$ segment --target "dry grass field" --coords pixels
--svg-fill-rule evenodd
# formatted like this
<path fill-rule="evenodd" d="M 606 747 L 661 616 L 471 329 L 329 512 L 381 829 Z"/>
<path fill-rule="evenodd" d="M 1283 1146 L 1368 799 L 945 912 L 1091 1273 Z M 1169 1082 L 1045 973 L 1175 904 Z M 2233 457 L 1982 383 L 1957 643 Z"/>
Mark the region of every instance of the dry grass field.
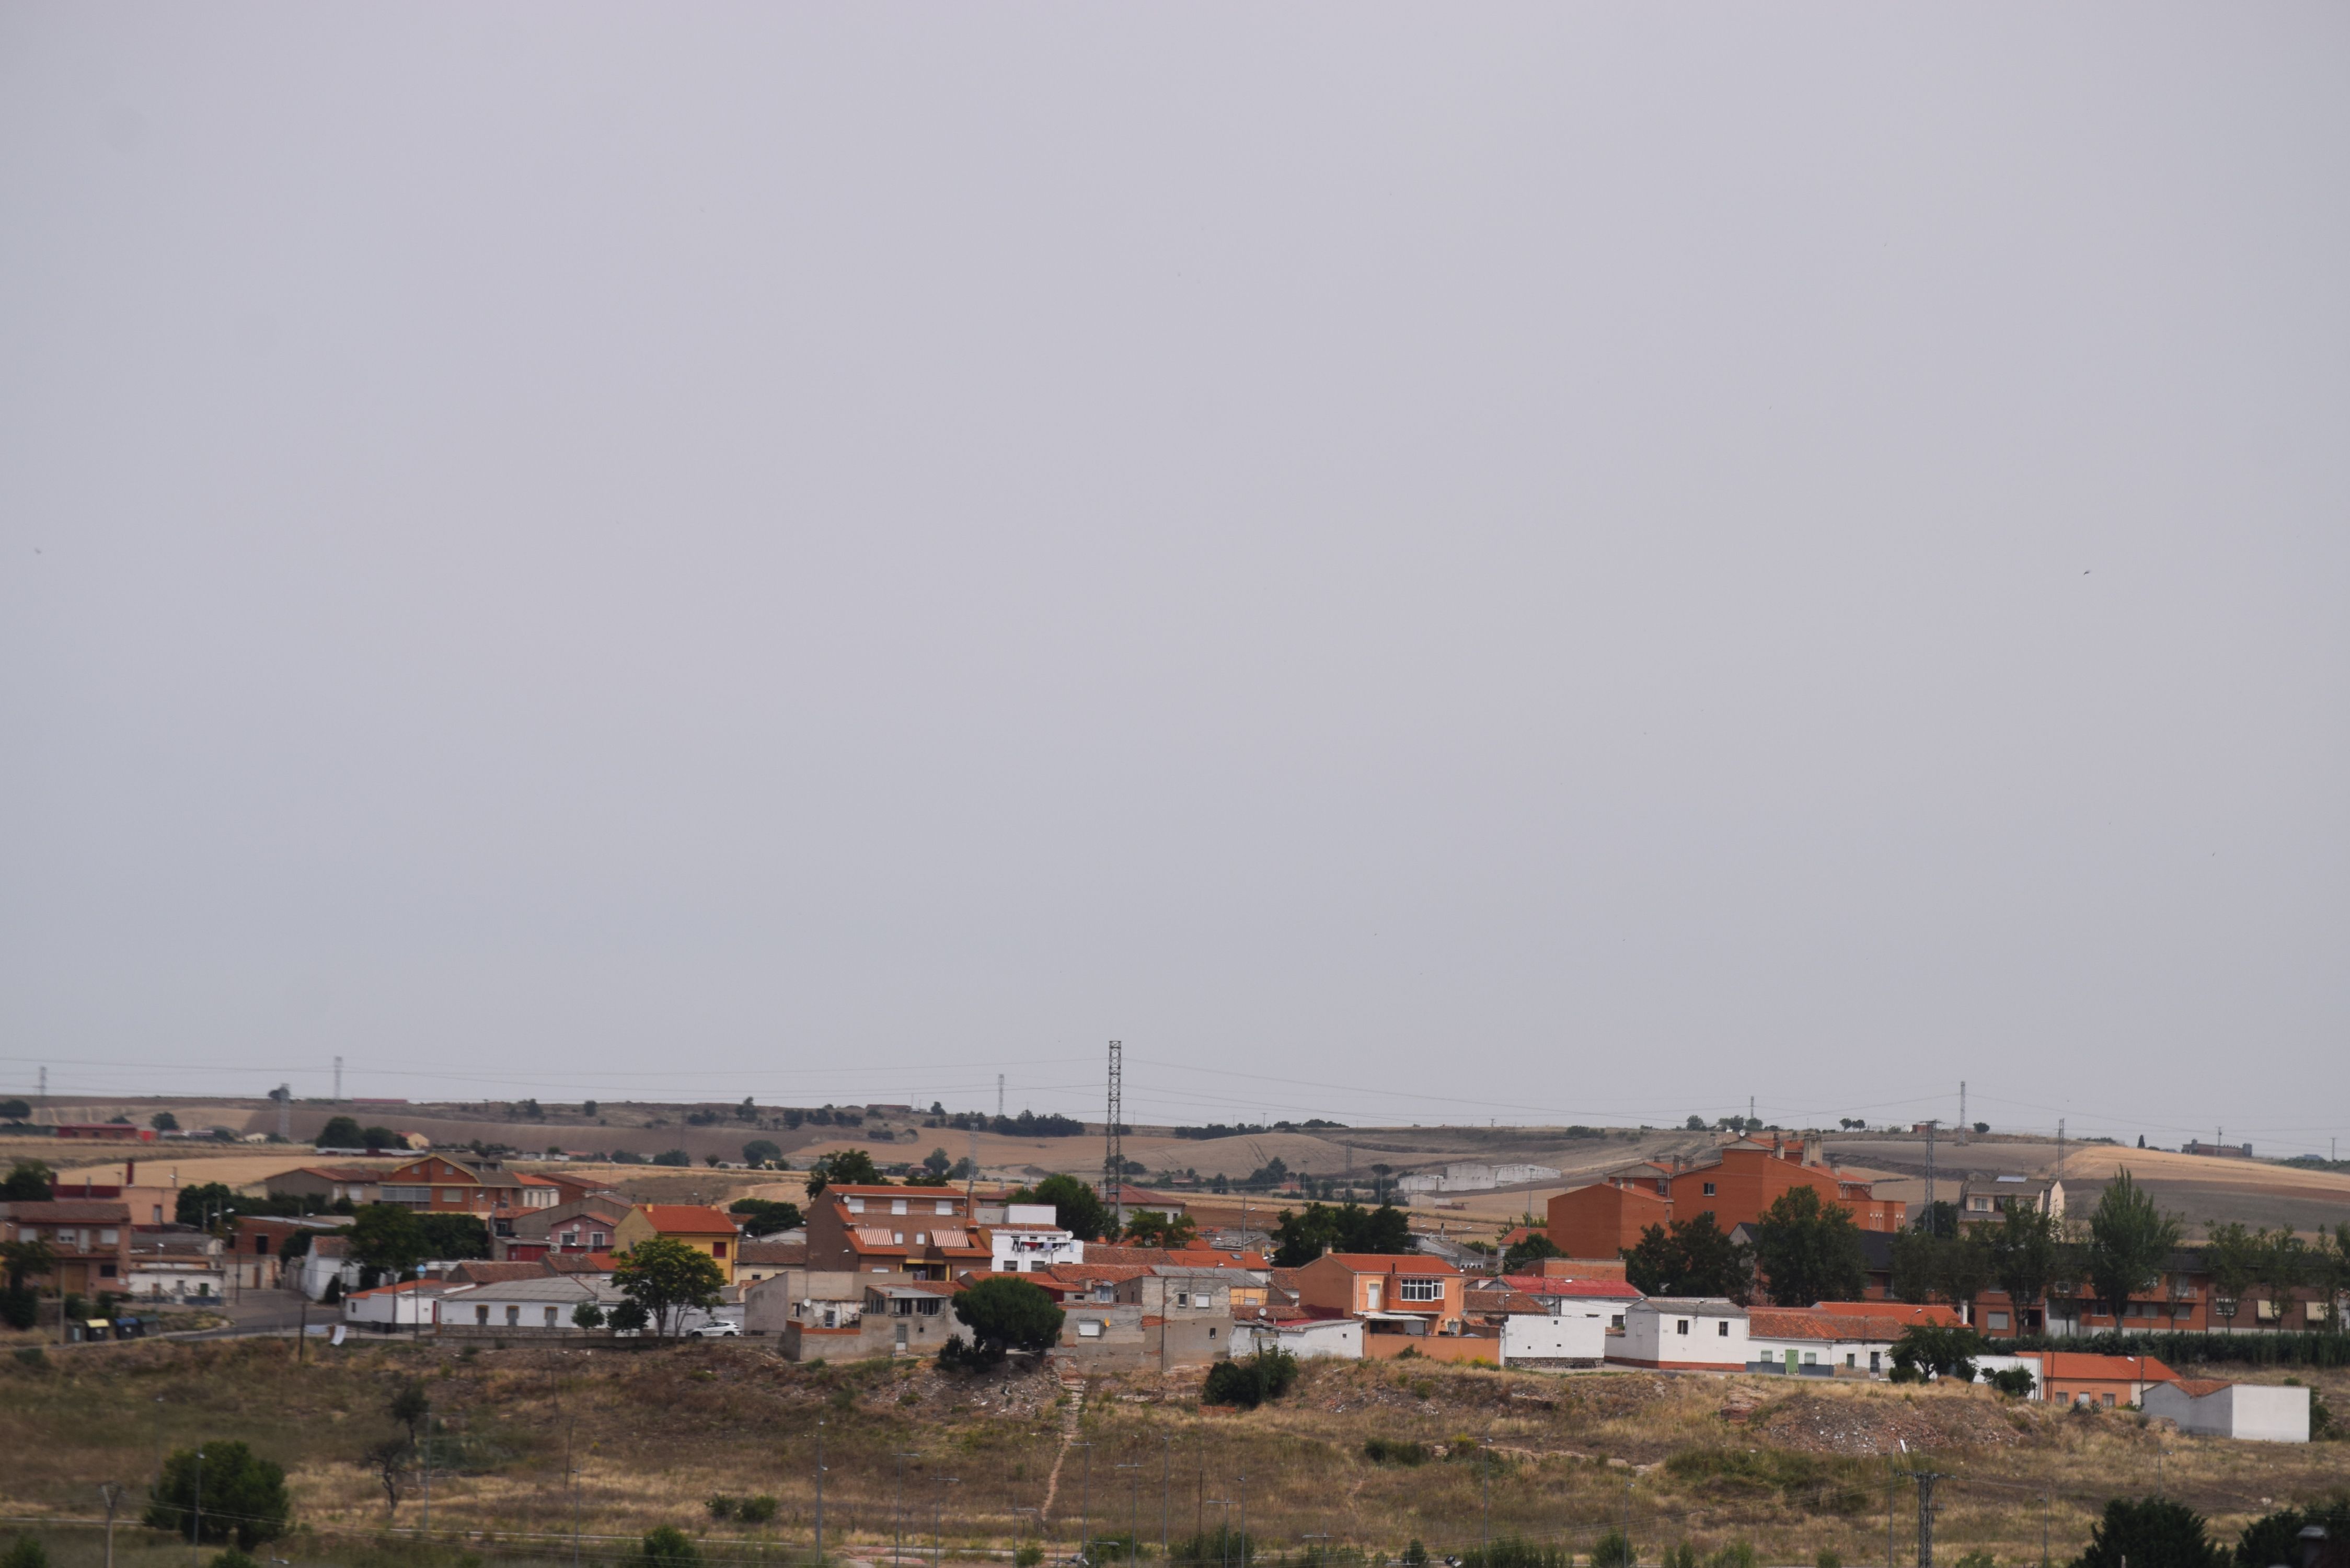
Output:
<path fill-rule="evenodd" d="M 720 1559 L 806 1549 L 813 1523 L 816 1422 L 824 1422 L 828 1545 L 858 1555 L 886 1549 L 902 1520 L 927 1542 L 935 1501 L 946 1551 L 1003 1550 L 1039 1528 L 1056 1548 L 1133 1523 L 1155 1550 L 1162 1515 L 1178 1539 L 1232 1512 L 1268 1555 L 1325 1542 L 1392 1558 L 1415 1538 L 1438 1552 L 1474 1545 L 1484 1530 L 1541 1538 L 1585 1556 L 1600 1531 L 1627 1521 L 1646 1561 L 1684 1540 L 1702 1552 L 1749 1540 L 1767 1563 L 1810 1563 L 1825 1548 L 1855 1565 L 1885 1560 L 1888 1482 L 1893 1488 L 1895 1561 L 1914 1562 L 1916 1495 L 1898 1472 L 1921 1463 L 1947 1474 L 1937 1535 L 1947 1561 L 1973 1550 L 2022 1564 L 2072 1554 L 2106 1498 L 2168 1488 L 2230 1532 L 2274 1501 L 2309 1501 L 2350 1485 L 2350 1449 L 2337 1443 L 2293 1448 L 2178 1438 L 2126 1413 L 2071 1413 L 2010 1402 L 1978 1387 L 1917 1388 L 1627 1373 L 1512 1374 L 1413 1361 L 1309 1365 L 1290 1397 L 1253 1413 L 1201 1409 L 1194 1380 L 1145 1376 L 1097 1379 L 1076 1402 L 1047 1374 L 962 1379 L 913 1362 L 794 1367 L 760 1344 L 702 1344 L 634 1351 L 453 1346 L 367 1340 L 295 1366 L 288 1341 L 108 1345 L 0 1367 L 0 1511 L 18 1518 L 93 1514 L 100 1480 L 148 1483 L 163 1449 L 237 1438 L 287 1467 L 303 1533 L 275 1550 L 289 1561 L 399 1565 L 413 1549 L 382 1532 L 421 1522 L 413 1485 L 394 1513 L 360 1454 L 394 1429 L 386 1403 L 404 1379 L 421 1378 L 446 1428 L 450 1463 L 433 1479 L 432 1527 L 451 1554 L 568 1558 L 575 1501 L 586 1556 L 614 1556 L 656 1523 L 687 1527 Z M 775 1496 L 778 1516 L 756 1529 L 712 1521 L 703 1503 L 713 1493 Z M 1365 1454 L 1369 1438 L 1423 1445 L 1422 1463 L 1377 1463 Z M 56 1536 L 69 1568 L 95 1537 L 69 1530 Z M 157 1548 L 135 1529 L 120 1542 L 130 1568 Z M 2338 1406 L 2350 1403 L 2350 1378 L 2321 1374 Z M 907 1455 L 904 1512 L 896 1504 L 899 1454 Z"/>

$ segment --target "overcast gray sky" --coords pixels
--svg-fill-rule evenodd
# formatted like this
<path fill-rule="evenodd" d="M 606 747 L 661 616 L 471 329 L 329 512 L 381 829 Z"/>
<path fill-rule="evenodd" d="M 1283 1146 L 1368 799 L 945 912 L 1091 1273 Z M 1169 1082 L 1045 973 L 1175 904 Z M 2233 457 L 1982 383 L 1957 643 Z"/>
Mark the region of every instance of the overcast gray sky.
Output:
<path fill-rule="evenodd" d="M 350 1094 L 898 1099 L 1096 1110 L 1102 1041 L 1128 1043 L 1129 1107 L 1144 1118 L 1651 1120 L 1759 1106 L 1769 1120 L 1955 1115 L 1959 1080 L 1992 1123 L 2325 1148 L 2350 1103 L 2350 8 L 2262 6 L 128 6 L 0 5 L 0 1077 L 7 1087 L 325 1090 L 338 1053 Z"/>

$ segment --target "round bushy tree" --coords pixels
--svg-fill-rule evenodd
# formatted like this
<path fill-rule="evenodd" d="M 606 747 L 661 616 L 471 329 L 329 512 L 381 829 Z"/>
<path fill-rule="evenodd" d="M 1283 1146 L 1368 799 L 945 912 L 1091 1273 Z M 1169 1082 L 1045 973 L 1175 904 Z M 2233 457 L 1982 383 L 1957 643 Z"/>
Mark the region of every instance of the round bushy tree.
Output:
<path fill-rule="evenodd" d="M 2121 1568 L 2126 1562 L 2134 1568 L 2231 1568 L 2231 1555 L 2210 1541 L 2204 1518 L 2184 1504 L 2161 1497 L 2135 1501 L 2115 1499 L 2108 1502 L 2102 1519 L 2093 1529 L 2090 1542 L 2072 1568 Z"/>
<path fill-rule="evenodd" d="M 151 1497 L 144 1521 L 151 1527 L 186 1539 L 193 1530 L 201 1542 L 233 1543 L 243 1552 L 286 1534 L 291 1506 L 282 1466 L 257 1457 L 242 1441 L 215 1441 L 171 1454 Z"/>

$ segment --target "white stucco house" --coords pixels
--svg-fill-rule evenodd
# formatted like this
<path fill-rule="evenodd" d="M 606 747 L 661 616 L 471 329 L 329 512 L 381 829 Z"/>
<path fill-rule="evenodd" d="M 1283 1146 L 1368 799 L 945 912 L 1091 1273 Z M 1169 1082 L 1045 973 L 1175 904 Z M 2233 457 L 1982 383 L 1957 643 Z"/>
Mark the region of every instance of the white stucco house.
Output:
<path fill-rule="evenodd" d="M 1003 1221 L 986 1229 L 991 1251 L 991 1268 L 997 1272 L 1036 1272 L 1058 1264 L 1083 1263 L 1085 1243 L 1057 1223 L 1057 1210 L 1050 1204 L 1007 1204 Z"/>
<path fill-rule="evenodd" d="M 1655 1297 L 1627 1305 L 1622 1336 L 1609 1342 L 1606 1358 L 1610 1362 L 1652 1368 L 1726 1372 L 1744 1370 L 1750 1358 L 1748 1310 L 1725 1298 L 1675 1298 Z"/>
<path fill-rule="evenodd" d="M 1241 1356 L 1263 1349 L 1284 1349 L 1302 1359 L 1317 1357 L 1339 1359 L 1360 1359 L 1363 1355 L 1363 1323 L 1357 1318 L 1329 1319 L 1298 1318 L 1280 1320 L 1240 1320 L 1233 1324 L 1232 1355 Z"/>

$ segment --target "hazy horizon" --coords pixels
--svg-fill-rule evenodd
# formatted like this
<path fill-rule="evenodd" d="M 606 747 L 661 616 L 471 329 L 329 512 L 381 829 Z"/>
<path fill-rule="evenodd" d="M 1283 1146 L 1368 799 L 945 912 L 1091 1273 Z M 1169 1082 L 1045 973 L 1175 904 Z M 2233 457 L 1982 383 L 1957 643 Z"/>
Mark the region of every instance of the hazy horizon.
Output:
<path fill-rule="evenodd" d="M 1102 1043 L 1124 1040 L 1128 1118 L 1673 1123 L 1745 1111 L 1789 1125 L 1970 1115 L 1998 1127 L 2324 1152 L 2350 1118 L 2350 12 L 2321 5 L 1959 10 L 1274 7 L 147 9 L 0 6 L 0 1096 L 223 1085 L 354 1095 L 941 1102 L 1100 1116 Z"/>

